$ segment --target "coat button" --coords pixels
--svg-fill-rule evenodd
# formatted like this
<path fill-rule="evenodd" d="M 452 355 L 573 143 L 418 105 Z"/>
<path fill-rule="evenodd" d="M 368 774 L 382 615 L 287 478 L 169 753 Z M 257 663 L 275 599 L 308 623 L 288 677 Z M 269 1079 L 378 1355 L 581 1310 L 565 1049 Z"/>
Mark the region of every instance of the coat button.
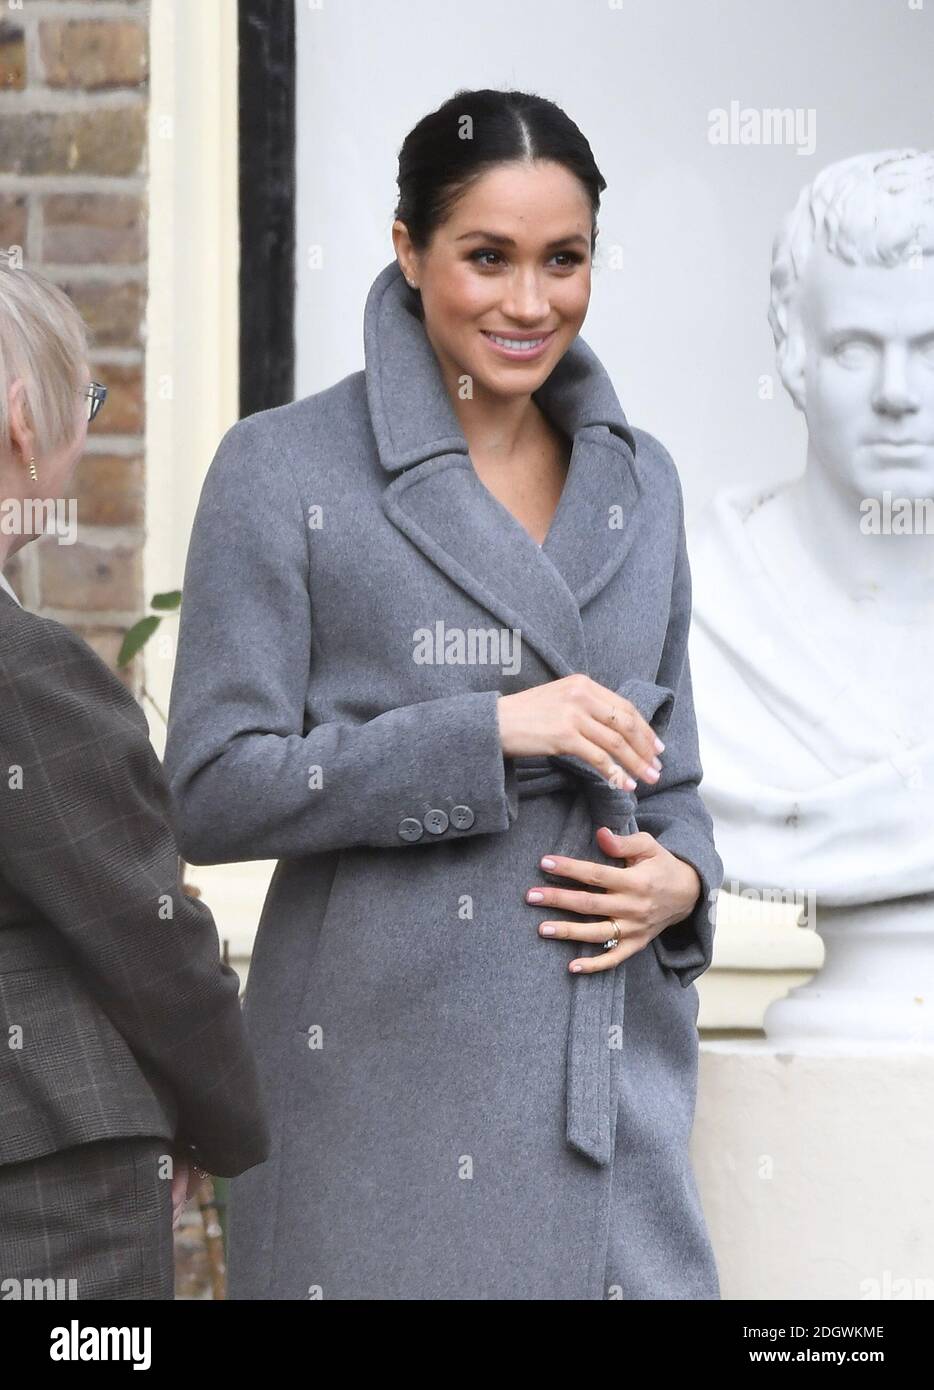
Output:
<path fill-rule="evenodd" d="M 398 834 L 403 840 L 410 841 L 416 841 L 421 838 L 423 831 L 423 826 L 419 819 L 411 817 L 407 817 L 400 821 L 398 828 Z"/>
<path fill-rule="evenodd" d="M 431 809 L 424 815 L 424 827 L 432 834 L 441 834 L 448 828 L 449 822 L 449 818 L 445 811 L 438 809 Z"/>
<path fill-rule="evenodd" d="M 469 828 L 473 825 L 475 818 L 473 811 L 468 805 L 459 805 L 452 808 L 451 815 L 451 823 L 458 829 L 465 830 Z"/>

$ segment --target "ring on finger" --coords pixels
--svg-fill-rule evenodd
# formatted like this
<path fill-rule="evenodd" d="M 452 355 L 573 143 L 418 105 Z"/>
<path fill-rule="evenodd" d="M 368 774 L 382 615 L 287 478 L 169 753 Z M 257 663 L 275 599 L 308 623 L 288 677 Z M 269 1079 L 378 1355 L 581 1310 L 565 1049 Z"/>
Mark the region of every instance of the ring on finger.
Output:
<path fill-rule="evenodd" d="M 614 929 L 614 937 L 604 941 L 604 949 L 608 950 L 612 949 L 618 945 L 620 941 L 621 931 L 621 923 L 616 919 L 610 919 Z"/>

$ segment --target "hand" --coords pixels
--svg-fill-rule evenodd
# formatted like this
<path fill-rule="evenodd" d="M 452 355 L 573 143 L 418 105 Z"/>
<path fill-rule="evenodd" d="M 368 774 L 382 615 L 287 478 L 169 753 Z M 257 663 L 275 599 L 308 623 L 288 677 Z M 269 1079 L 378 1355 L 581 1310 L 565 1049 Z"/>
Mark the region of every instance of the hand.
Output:
<path fill-rule="evenodd" d="M 173 1230 L 178 1228 L 186 1203 L 197 1191 L 203 1177 L 187 1155 L 176 1152 L 174 1156 L 172 1187 L 173 1219 Z"/>
<path fill-rule="evenodd" d="M 583 674 L 575 674 L 507 696 L 500 696 L 497 707 L 503 753 L 507 756 L 574 755 L 594 768 L 613 784 L 630 791 L 636 788 L 635 776 L 653 784 L 658 781 L 662 765 L 656 754 L 665 748 L 648 723 L 632 703 Z"/>
<path fill-rule="evenodd" d="M 588 973 L 614 968 L 650 943 L 660 932 L 690 915 L 704 887 L 696 869 L 668 851 L 646 831 L 622 837 L 603 826 L 597 832 L 597 844 L 607 857 L 625 857 L 629 866 L 619 867 L 548 854 L 540 863 L 545 871 L 593 886 L 599 891 L 584 891 L 539 885 L 527 892 L 527 900 L 537 905 L 548 905 L 564 911 L 602 917 L 602 921 L 578 924 L 572 921 L 541 921 L 539 935 L 556 939 L 603 942 L 614 936 L 614 920 L 620 925 L 619 944 L 596 955 L 574 958 L 569 964 L 569 971 Z"/>

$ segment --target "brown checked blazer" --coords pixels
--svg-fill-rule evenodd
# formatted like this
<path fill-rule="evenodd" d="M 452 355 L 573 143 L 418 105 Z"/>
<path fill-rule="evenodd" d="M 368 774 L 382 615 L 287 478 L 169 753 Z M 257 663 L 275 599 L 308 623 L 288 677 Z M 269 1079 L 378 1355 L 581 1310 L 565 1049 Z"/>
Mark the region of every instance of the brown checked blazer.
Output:
<path fill-rule="evenodd" d="M 210 909 L 182 892 L 177 850 L 167 816 L 168 792 L 143 711 L 128 690 L 84 641 L 61 624 L 31 614 L 0 588 L 0 1166 L 106 1137 L 149 1135 L 173 1140 L 215 1175 L 235 1176 L 266 1159 L 269 1137 L 254 1062 L 242 1025 L 237 974 L 220 960 L 217 930 Z"/>

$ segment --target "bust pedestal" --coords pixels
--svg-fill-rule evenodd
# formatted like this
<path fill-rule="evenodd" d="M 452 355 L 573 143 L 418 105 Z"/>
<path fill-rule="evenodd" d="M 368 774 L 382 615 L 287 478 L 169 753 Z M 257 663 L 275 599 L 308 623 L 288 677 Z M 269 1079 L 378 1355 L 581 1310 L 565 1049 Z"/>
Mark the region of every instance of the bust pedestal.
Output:
<path fill-rule="evenodd" d="M 817 928 L 825 949 L 824 963 L 813 979 L 772 1004 L 765 1014 L 764 1028 L 770 1041 L 792 1047 L 800 1040 L 815 1038 L 934 1044 L 934 896 L 926 894 L 882 903 L 817 910 Z"/>
<path fill-rule="evenodd" d="M 934 1126 L 931 1116 L 934 1093 L 934 1045 L 811 1039 L 792 1040 L 705 1040 L 701 1042 L 698 1103 L 692 1150 L 698 1185 L 720 1272 L 723 1299 L 934 1299 Z"/>
<path fill-rule="evenodd" d="M 704 1040 L 701 1044 L 697 1116 L 693 1140 L 698 1183 L 718 1262 L 724 1299 L 934 1299 L 934 897 L 926 895 L 886 903 L 818 910 L 817 923 L 826 958 L 816 976 L 767 1008 L 764 1039 Z"/>

